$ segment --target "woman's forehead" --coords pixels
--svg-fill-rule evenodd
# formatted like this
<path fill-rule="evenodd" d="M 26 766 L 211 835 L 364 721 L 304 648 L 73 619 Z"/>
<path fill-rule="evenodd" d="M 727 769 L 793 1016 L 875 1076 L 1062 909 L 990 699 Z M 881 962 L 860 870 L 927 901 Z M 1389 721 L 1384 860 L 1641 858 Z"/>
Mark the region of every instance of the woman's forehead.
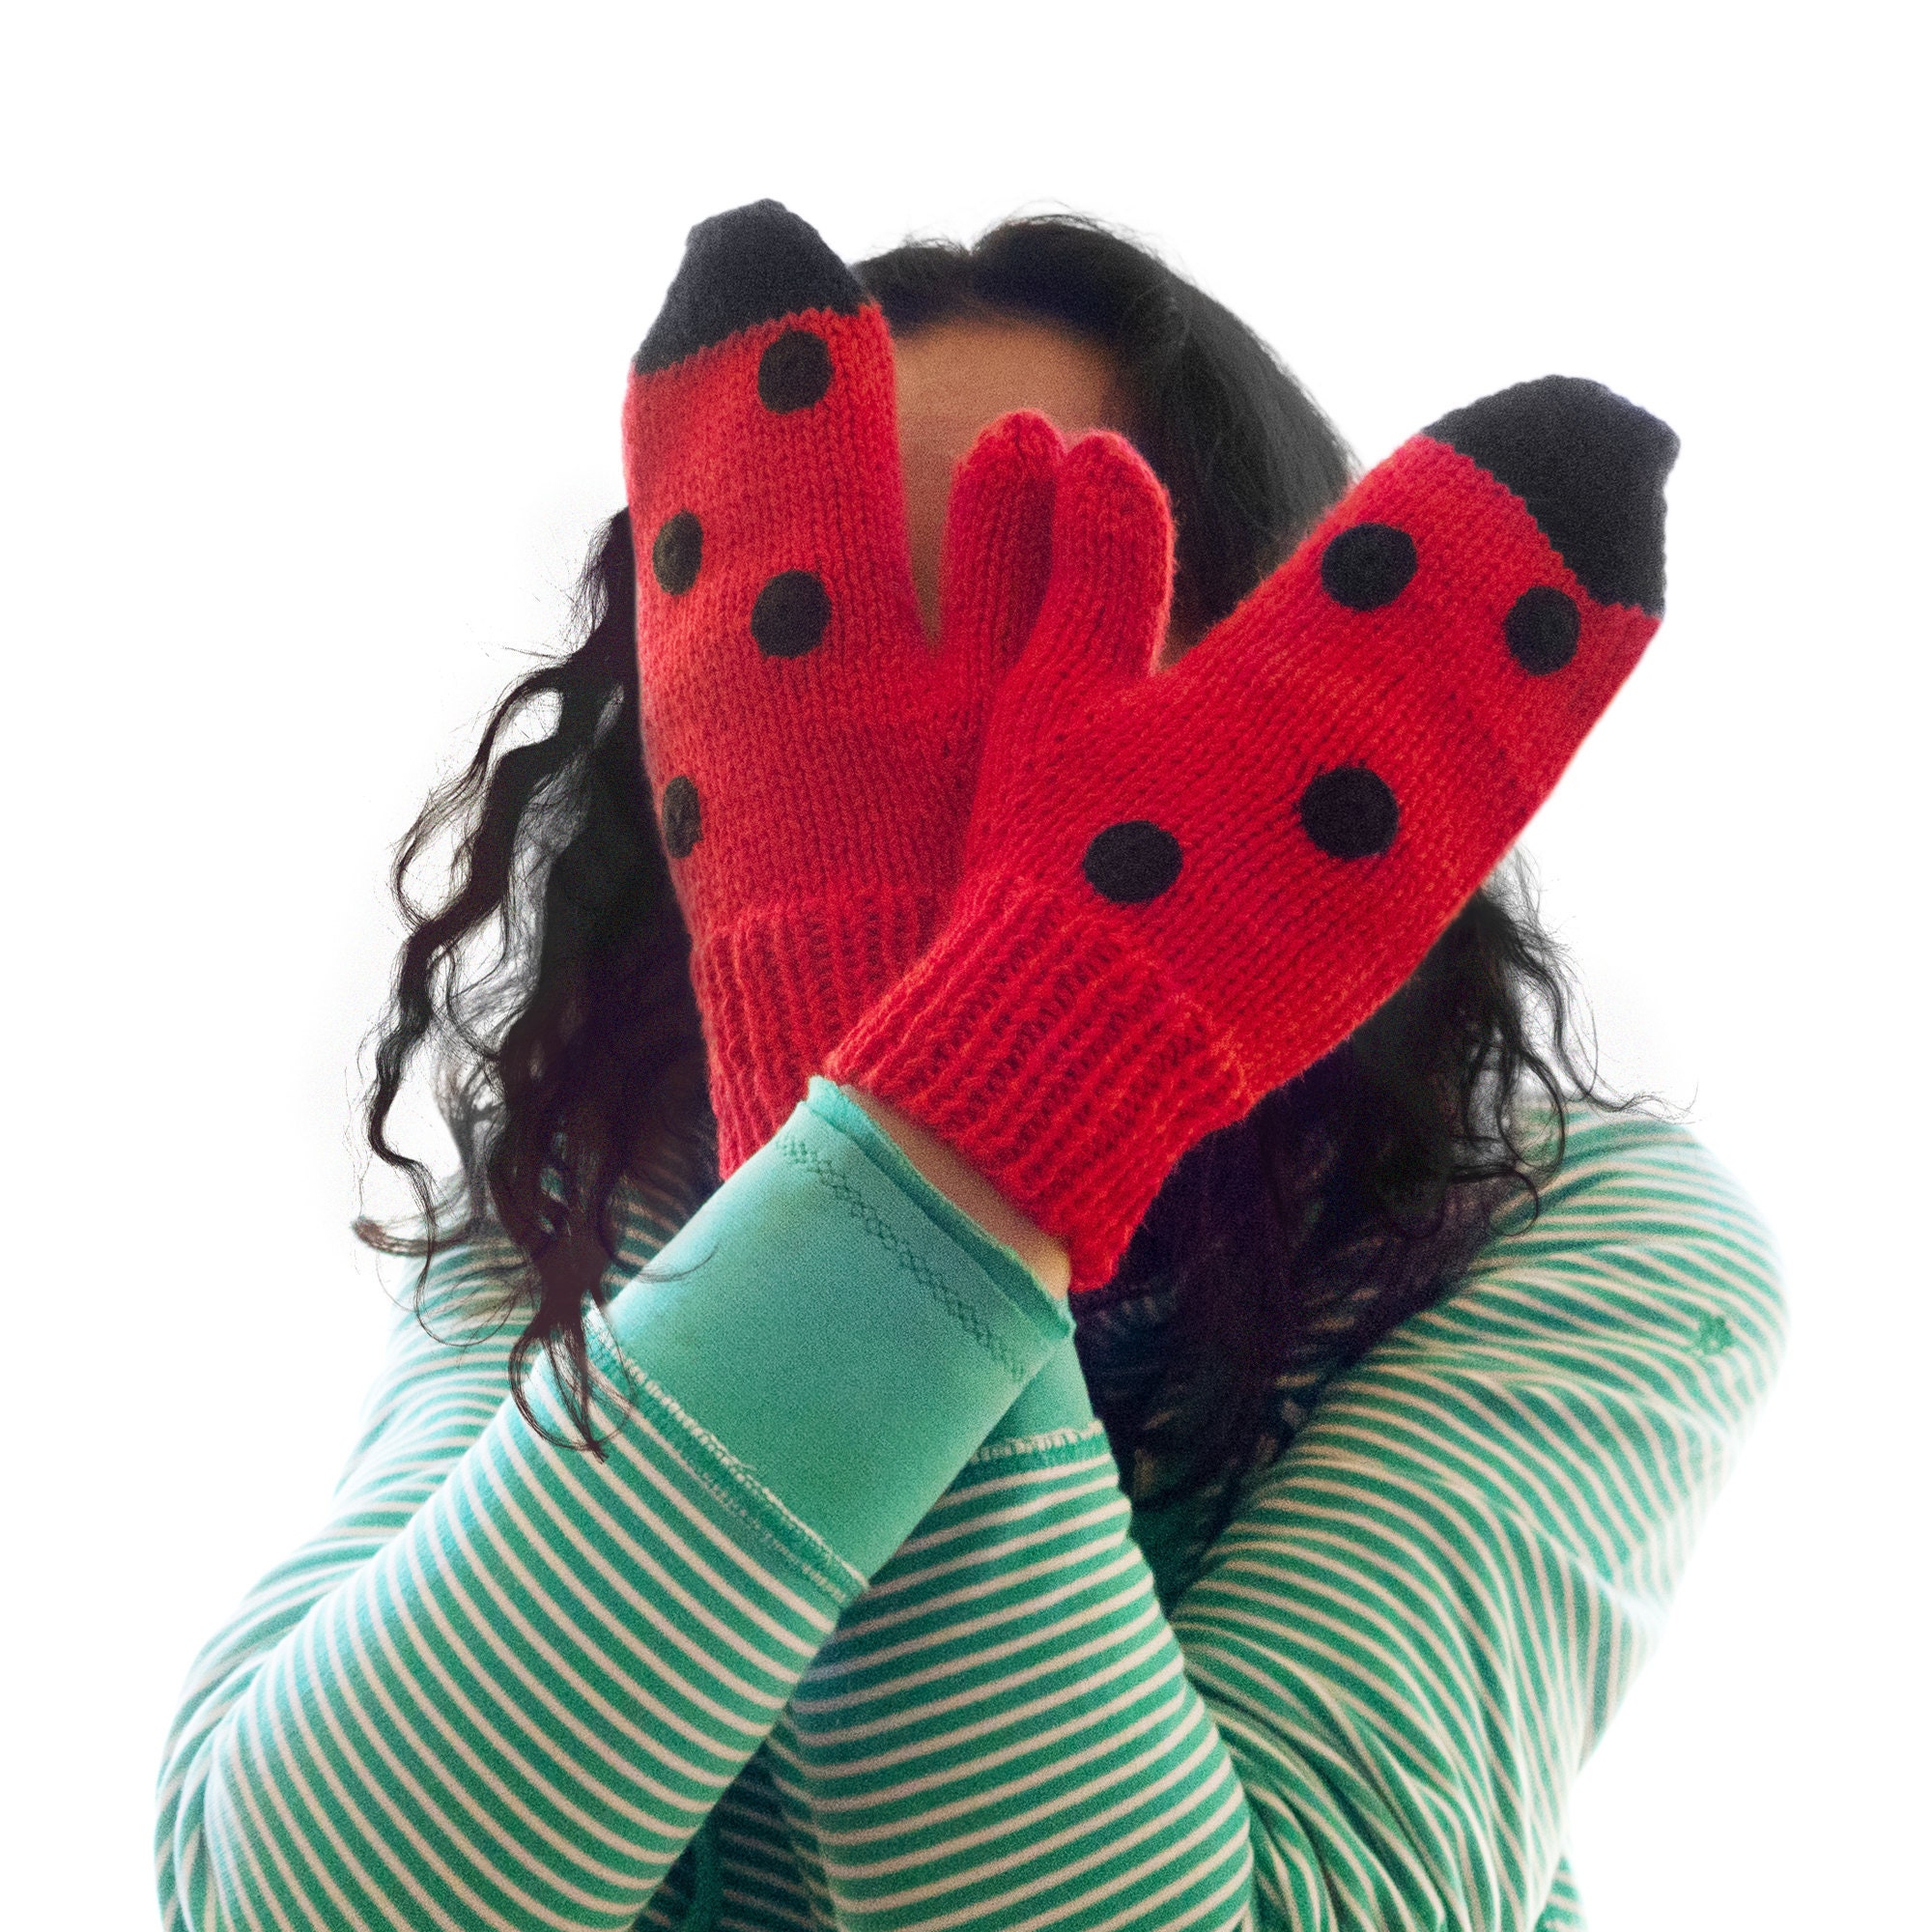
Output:
<path fill-rule="evenodd" d="M 1037 410 L 1068 435 L 1095 427 L 1120 427 L 1120 374 L 1113 357 L 1102 346 L 1070 330 L 1041 321 L 973 318 L 937 323 L 894 340 L 901 425 L 928 422 L 936 431 L 977 429 L 996 417 L 1018 409 Z"/>

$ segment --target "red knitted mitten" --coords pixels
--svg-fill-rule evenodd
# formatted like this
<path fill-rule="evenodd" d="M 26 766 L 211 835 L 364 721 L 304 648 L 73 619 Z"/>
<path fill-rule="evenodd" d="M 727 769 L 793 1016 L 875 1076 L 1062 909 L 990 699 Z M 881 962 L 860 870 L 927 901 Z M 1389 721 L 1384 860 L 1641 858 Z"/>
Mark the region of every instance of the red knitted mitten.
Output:
<path fill-rule="evenodd" d="M 952 891 L 992 688 L 1024 642 L 1046 581 L 1053 478 L 1065 451 L 1052 426 L 1037 414 L 1008 416 L 982 436 L 956 474 L 942 563 L 940 644 L 924 636 L 909 566 L 889 330 L 879 310 L 809 225 L 768 200 L 697 224 L 660 316 L 637 355 L 623 417 L 628 497 L 637 551 L 640 706 L 646 775 L 693 946 L 693 974 L 706 1033 L 722 1173 L 728 1174 L 769 1138 L 802 1095 L 824 1052 L 921 952 Z"/>
<path fill-rule="evenodd" d="M 1061 469 L 1053 521 L 1053 573 L 1031 644 L 998 694 L 952 912 L 929 952 L 829 1056 L 827 1073 L 900 1109 L 950 1143 L 1024 1212 L 1070 1248 L 1075 1291 L 1104 1284 L 1167 1174 L 1187 1149 L 1310 1065 L 1393 994 L 1523 828 L 1656 631 L 1662 605 L 1662 484 L 1677 448 L 1666 426 L 1595 384 L 1548 377 L 1449 414 L 1370 472 L 1288 562 L 1171 670 L 1149 674 L 1165 620 L 1172 542 L 1161 487 L 1125 441 L 1104 433 L 1078 440 Z"/>

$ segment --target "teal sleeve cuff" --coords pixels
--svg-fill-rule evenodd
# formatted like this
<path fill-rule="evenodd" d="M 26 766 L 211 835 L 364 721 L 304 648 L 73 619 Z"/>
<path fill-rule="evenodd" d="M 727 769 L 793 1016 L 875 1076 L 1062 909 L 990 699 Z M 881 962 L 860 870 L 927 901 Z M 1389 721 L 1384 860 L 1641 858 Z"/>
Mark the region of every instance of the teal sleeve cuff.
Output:
<path fill-rule="evenodd" d="M 841 1131 L 951 1237 L 975 1256 L 1013 1293 L 1030 1304 L 1037 1297 L 1056 1304 L 1013 1251 L 995 1238 L 924 1178 L 890 1135 L 839 1087 L 820 1076 L 811 1076 L 805 1107 Z"/>
<path fill-rule="evenodd" d="M 903 1151 L 863 1108 L 833 1083 L 814 1076 L 807 1104 L 846 1131 L 887 1172 L 964 1245 L 980 1254 L 1009 1283 L 1023 1279 L 1030 1296 L 1047 1296 L 1015 1254 L 989 1234 L 919 1174 Z M 1063 1337 L 988 1438 L 1005 1440 L 1084 1427 L 1094 1419 L 1091 1399 L 1072 1338 L 1073 1324 L 1069 1314 Z"/>
<path fill-rule="evenodd" d="M 606 1311 L 609 1327 L 625 1353 L 864 1576 L 870 1577 L 895 1551 L 1063 1343 L 1070 1351 L 1071 1315 L 1013 1255 L 925 1181 L 886 1134 L 832 1083 L 818 1079 L 779 1134 L 733 1174 Z"/>
<path fill-rule="evenodd" d="M 1083 1429 L 1095 1419 L 1088 1387 L 1070 1330 L 988 1435 L 988 1441 L 1004 1441 Z"/>

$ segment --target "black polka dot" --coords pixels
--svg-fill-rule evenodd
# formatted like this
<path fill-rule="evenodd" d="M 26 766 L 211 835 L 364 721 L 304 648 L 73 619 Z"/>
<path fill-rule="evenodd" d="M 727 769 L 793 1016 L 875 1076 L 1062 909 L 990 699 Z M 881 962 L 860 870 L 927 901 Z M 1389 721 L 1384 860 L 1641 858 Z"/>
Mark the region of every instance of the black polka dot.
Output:
<path fill-rule="evenodd" d="M 830 599 L 818 578 L 808 571 L 792 570 L 774 576 L 759 593 L 751 616 L 751 631 L 761 651 L 770 657 L 794 658 L 807 654 L 820 642 L 831 614 Z"/>
<path fill-rule="evenodd" d="M 689 510 L 681 510 L 667 520 L 660 528 L 652 546 L 652 568 L 659 584 L 668 594 L 678 595 L 689 590 L 697 578 L 701 561 L 702 532 L 698 518 Z"/>
<path fill-rule="evenodd" d="M 1399 809 L 1393 792 L 1381 779 L 1365 767 L 1345 767 L 1325 773 L 1313 781 L 1303 792 L 1298 809 L 1302 825 L 1312 842 L 1328 855 L 1345 860 L 1381 854 L 1393 843 L 1399 821 Z"/>
<path fill-rule="evenodd" d="M 1541 677 L 1568 667 L 1575 655 L 1580 632 L 1580 612 L 1573 599 L 1554 586 L 1536 586 L 1524 592 L 1514 604 L 1504 621 L 1504 635 L 1511 653 L 1525 671 Z"/>
<path fill-rule="evenodd" d="M 761 355 L 757 375 L 757 390 L 762 405 L 773 413 L 786 413 L 810 407 L 824 396 L 833 377 L 828 346 L 818 334 L 793 327 L 781 333 Z"/>
<path fill-rule="evenodd" d="M 1151 821 L 1137 820 L 1109 825 L 1092 840 L 1084 858 L 1083 871 L 1090 884 L 1103 896 L 1116 903 L 1130 904 L 1151 901 L 1172 887 L 1182 867 L 1182 849 L 1175 837 Z"/>
<path fill-rule="evenodd" d="M 665 846 L 670 857 L 680 860 L 690 854 L 701 836 L 699 798 L 696 784 L 689 777 L 680 776 L 671 780 L 665 788 L 662 804 L 662 822 Z"/>
<path fill-rule="evenodd" d="M 1387 525 L 1367 522 L 1343 530 L 1327 544 L 1321 558 L 1321 572 L 1324 589 L 1339 603 L 1353 611 L 1369 611 L 1390 604 L 1410 582 L 1418 563 L 1415 543 L 1405 531 Z"/>

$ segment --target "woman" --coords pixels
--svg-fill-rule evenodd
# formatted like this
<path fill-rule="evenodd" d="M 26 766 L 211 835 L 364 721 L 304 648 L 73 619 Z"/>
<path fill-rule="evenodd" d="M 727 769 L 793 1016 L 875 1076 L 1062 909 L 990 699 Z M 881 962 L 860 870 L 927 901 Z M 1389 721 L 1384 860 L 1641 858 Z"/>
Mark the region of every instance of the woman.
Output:
<path fill-rule="evenodd" d="M 160 1892 L 178 1924 L 1571 1926 L 1581 1922 L 1561 1839 L 1569 1789 L 1653 1639 L 1693 1535 L 1775 1375 L 1785 1321 L 1767 1236 L 1733 1186 L 1681 1129 L 1595 1104 L 1568 1052 L 1557 957 L 1494 867 L 1657 626 L 1668 431 L 1596 386 L 1548 379 L 1449 415 L 1349 491 L 1347 452 L 1248 330 L 1141 250 L 1081 222 L 1011 223 L 966 250 L 911 245 L 848 272 L 797 217 L 768 202 L 701 224 L 637 363 L 625 416 L 630 497 L 585 571 L 582 642 L 504 698 L 467 775 L 432 802 L 400 855 L 397 884 L 442 827 L 464 835 L 451 893 L 412 919 L 369 1108 L 371 1146 L 412 1175 L 428 1216 L 427 1264 L 327 1527 L 253 1593 L 192 1672 L 161 1780 Z M 463 1171 L 440 1198 L 384 1136 L 402 1076 L 425 1044 L 439 1048 Z M 504 752 L 508 727 L 554 695 L 548 730 Z M 506 943 L 479 973 L 464 947 L 494 927 Z"/>

